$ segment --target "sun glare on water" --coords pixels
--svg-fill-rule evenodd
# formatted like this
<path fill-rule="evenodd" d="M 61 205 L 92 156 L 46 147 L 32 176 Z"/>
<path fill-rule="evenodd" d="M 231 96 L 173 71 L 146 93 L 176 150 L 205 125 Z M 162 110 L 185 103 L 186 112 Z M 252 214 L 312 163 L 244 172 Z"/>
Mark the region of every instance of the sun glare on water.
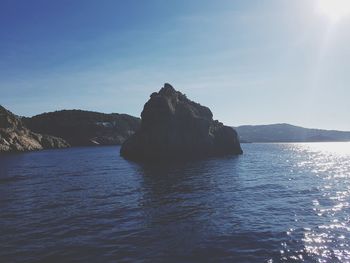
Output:
<path fill-rule="evenodd" d="M 319 152 L 332 154 L 336 154 L 342 156 L 346 156 L 350 155 L 350 142 L 328 142 L 324 143 L 307 143 L 303 144 L 307 149 L 315 152 Z"/>
<path fill-rule="evenodd" d="M 336 22 L 345 17 L 350 15 L 350 0 L 317 0 L 318 5 L 318 9 L 320 13 L 328 17 L 332 22 Z"/>

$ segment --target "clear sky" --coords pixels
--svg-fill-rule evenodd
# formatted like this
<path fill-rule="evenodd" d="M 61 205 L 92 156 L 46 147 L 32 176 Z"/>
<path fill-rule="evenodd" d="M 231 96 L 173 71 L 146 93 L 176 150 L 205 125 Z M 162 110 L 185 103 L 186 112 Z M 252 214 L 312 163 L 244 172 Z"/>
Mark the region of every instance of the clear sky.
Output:
<path fill-rule="evenodd" d="M 215 118 L 229 125 L 281 123 L 285 122 L 308 127 L 350 130 L 350 1 L 346 0 L 241 0 L 178 0 L 174 1 L 154 0 L 49 0 L 0 0 L 0 104 L 19 115 L 29 116 L 48 111 L 63 109 L 79 109 L 126 113 L 138 116 L 151 93 L 160 89 L 164 82 L 168 82 L 194 100 L 211 108 Z"/>

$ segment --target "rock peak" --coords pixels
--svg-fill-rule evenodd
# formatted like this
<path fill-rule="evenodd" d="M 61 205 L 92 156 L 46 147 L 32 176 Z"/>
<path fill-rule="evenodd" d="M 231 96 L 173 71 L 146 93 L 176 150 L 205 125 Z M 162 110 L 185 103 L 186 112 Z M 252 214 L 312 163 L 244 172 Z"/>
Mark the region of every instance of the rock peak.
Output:
<path fill-rule="evenodd" d="M 0 128 L 7 128 L 19 125 L 21 125 L 20 121 L 18 120 L 14 114 L 6 109 L 2 106 L 0 104 Z"/>
<path fill-rule="evenodd" d="M 173 87 L 173 86 L 168 83 L 165 83 L 163 87 L 162 87 L 158 93 L 159 95 L 170 96 L 177 93 L 177 92 Z"/>
<path fill-rule="evenodd" d="M 1 104 L 0 106 L 0 114 L 9 114 L 9 111 L 5 109 Z"/>
<path fill-rule="evenodd" d="M 164 84 L 163 88 L 166 89 L 171 89 L 175 91 L 175 90 L 172 85 L 168 83 L 164 83 Z"/>

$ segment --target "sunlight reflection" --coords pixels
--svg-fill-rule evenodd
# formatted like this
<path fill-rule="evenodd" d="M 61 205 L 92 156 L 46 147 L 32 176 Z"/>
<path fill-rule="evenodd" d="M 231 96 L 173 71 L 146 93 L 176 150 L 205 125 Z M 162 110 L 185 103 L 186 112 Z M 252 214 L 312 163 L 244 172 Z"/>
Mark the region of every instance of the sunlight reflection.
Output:
<path fill-rule="evenodd" d="M 288 149 L 292 149 L 299 160 L 295 165 L 298 169 L 305 169 L 309 171 L 317 178 L 318 184 L 316 188 L 318 192 L 311 201 L 312 209 L 318 218 L 314 220 L 314 224 L 300 229 L 286 231 L 287 235 L 291 237 L 296 237 L 298 233 L 302 232 L 303 236 L 302 241 L 303 245 L 301 250 L 288 254 L 290 250 L 286 244 L 283 248 L 282 258 L 286 261 L 296 261 L 297 255 L 303 255 L 307 258 L 312 259 L 316 262 L 350 262 L 350 244 L 348 241 L 350 237 L 349 215 L 350 201 L 350 142 L 331 142 L 329 143 L 299 143 L 287 145 Z"/>
<path fill-rule="evenodd" d="M 298 151 L 304 150 L 316 153 L 317 152 L 331 154 L 338 154 L 343 156 L 348 155 L 350 155 L 350 142 L 323 142 L 321 143 L 299 143 L 291 145 L 292 147 L 296 147 L 300 150 Z"/>
<path fill-rule="evenodd" d="M 350 142 L 333 142 L 331 143 L 313 143 L 309 145 L 310 150 L 315 151 L 325 152 L 330 153 L 334 153 L 342 155 L 350 155 Z"/>

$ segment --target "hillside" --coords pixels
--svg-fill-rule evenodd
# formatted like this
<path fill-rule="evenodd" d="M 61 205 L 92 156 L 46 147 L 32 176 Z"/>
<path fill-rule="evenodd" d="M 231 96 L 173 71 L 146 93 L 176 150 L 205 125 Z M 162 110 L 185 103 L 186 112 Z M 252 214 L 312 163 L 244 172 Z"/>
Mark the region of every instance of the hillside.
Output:
<path fill-rule="evenodd" d="M 312 129 L 305 128 L 288 124 L 274 124 L 270 125 L 248 125 L 236 127 L 238 133 L 242 142 L 323 142 L 350 141 L 350 132 L 330 130 Z"/>
<path fill-rule="evenodd" d="M 37 150 L 57 148 L 64 148 L 69 147 L 69 144 L 65 141 L 63 139 L 48 135 L 33 132 L 26 127 L 20 118 L 15 115 L 11 112 L 4 108 L 5 107 L 0 106 L 0 152 L 17 152 Z"/>
<path fill-rule="evenodd" d="M 58 111 L 40 114 L 30 118 L 23 118 L 24 123 L 32 130 L 36 132 L 52 135 L 62 138 L 69 142 L 73 146 L 106 145 L 117 145 L 122 143 L 140 127 L 140 119 L 126 114 L 116 114 L 118 113 L 108 114 L 88 111 L 76 110 L 61 110 L 63 111 Z"/>

